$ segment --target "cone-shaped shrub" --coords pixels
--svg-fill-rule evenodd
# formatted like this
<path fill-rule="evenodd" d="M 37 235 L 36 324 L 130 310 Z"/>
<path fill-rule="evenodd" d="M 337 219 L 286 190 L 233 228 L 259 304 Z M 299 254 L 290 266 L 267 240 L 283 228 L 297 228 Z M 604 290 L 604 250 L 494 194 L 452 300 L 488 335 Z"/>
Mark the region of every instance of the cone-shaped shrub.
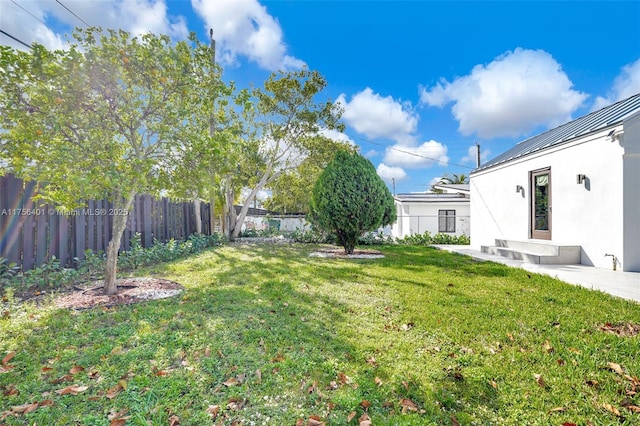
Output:
<path fill-rule="evenodd" d="M 344 247 L 347 254 L 352 254 L 358 238 L 366 232 L 391 224 L 396 221 L 396 212 L 392 195 L 384 183 L 377 174 L 373 164 L 356 152 L 339 151 L 331 162 L 322 173 L 315 185 L 312 195 L 309 218 L 314 225 L 323 230 L 335 233 L 340 244 Z"/>

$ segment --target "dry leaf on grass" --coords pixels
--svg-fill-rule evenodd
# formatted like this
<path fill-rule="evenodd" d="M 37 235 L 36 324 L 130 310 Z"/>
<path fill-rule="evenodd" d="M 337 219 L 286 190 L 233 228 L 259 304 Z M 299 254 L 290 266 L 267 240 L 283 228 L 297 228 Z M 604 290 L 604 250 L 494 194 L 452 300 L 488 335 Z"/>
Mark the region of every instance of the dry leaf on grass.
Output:
<path fill-rule="evenodd" d="M 55 392 L 60 395 L 76 395 L 85 391 L 88 389 L 88 386 L 82 386 L 75 384 L 66 387 L 62 389 L 56 390 Z"/>

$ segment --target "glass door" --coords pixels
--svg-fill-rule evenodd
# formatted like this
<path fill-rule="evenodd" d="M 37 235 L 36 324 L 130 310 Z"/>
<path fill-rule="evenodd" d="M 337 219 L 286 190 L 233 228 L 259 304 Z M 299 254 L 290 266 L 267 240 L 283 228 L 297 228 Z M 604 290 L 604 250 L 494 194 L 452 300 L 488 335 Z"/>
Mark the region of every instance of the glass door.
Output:
<path fill-rule="evenodd" d="M 530 192 L 531 196 L 530 233 L 532 239 L 542 239 L 551 240 L 551 226 L 552 222 L 551 211 L 551 172 L 548 167 L 547 169 L 530 172 L 531 188 Z"/>

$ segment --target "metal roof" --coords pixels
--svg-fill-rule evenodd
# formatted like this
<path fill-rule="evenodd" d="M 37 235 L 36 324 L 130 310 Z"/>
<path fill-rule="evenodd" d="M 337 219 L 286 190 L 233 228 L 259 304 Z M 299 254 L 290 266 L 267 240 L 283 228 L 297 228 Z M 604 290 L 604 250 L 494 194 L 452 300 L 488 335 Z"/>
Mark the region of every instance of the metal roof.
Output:
<path fill-rule="evenodd" d="M 560 144 L 566 143 L 588 134 L 620 123 L 625 119 L 636 113 L 640 112 L 640 93 L 639 93 L 624 100 L 620 101 L 548 131 L 520 142 L 509 150 L 494 158 L 472 171 L 472 173 L 486 169 Z"/>

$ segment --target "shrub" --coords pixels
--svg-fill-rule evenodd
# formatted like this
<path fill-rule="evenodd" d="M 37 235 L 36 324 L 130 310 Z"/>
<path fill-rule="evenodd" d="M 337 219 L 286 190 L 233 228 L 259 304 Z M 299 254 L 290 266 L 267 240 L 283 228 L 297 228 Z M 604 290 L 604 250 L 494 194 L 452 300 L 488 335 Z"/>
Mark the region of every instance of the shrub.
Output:
<path fill-rule="evenodd" d="M 344 247 L 346 253 L 353 253 L 356 242 L 364 233 L 395 222 L 396 215 L 393 197 L 384 183 L 377 174 L 373 164 L 368 160 L 359 154 L 354 152 L 339 151 L 333 160 L 325 169 L 316 183 L 312 193 L 309 219 L 315 226 L 324 231 L 334 233 L 337 237 L 339 244 Z"/>

